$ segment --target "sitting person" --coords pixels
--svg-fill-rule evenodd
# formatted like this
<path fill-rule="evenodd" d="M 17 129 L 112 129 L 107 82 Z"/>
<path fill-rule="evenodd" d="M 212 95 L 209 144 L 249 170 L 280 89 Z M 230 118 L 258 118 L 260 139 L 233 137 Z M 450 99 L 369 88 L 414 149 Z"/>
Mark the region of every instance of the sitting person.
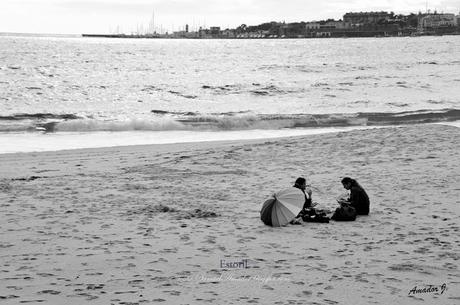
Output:
<path fill-rule="evenodd" d="M 350 191 L 350 195 L 348 199 L 339 200 L 338 202 L 342 205 L 344 204 L 346 205 L 348 204 L 354 208 L 355 208 L 357 215 L 368 215 L 369 211 L 370 203 L 369 198 L 366 192 L 356 180 L 349 177 L 344 177 L 341 182 L 344 188 Z"/>
<path fill-rule="evenodd" d="M 309 187 L 307 190 L 306 179 L 302 177 L 298 177 L 300 178 L 297 178 L 293 187 L 300 189 L 304 194 L 305 198 L 304 208 L 309 207 L 311 207 L 312 201 L 311 199 L 312 191 Z"/>
<path fill-rule="evenodd" d="M 306 181 L 306 179 L 302 177 L 298 177 L 300 178 L 297 178 L 293 187 L 300 189 L 304 194 L 305 198 L 305 201 L 302 209 L 297 216 L 291 223 L 294 224 L 300 224 L 300 220 L 299 219 L 301 218 L 305 220 L 309 216 L 315 216 L 316 212 L 314 208 L 317 204 L 312 202 L 312 191 L 310 187 L 307 188 Z"/>

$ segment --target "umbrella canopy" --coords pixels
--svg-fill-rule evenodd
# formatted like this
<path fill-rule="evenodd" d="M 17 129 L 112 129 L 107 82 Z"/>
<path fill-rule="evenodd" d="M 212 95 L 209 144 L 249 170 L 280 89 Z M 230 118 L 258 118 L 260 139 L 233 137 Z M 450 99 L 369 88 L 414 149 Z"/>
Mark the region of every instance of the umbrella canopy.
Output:
<path fill-rule="evenodd" d="M 293 187 L 287 189 L 277 192 L 264 202 L 260 213 L 262 221 L 267 225 L 278 227 L 279 226 L 283 226 L 287 224 L 296 217 L 303 207 L 305 200 L 305 195 L 300 189 Z"/>

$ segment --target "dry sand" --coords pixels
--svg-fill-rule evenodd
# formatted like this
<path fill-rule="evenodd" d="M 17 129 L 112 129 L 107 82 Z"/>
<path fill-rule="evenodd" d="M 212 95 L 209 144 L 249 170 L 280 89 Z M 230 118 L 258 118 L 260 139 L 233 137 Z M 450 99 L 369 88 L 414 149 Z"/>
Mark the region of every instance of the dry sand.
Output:
<path fill-rule="evenodd" d="M 123 147 L 39 153 L 1 155 L 0 186 L 0 304 L 42 303 L 55 304 L 383 304 L 460 304 L 459 238 L 460 190 L 460 128 L 440 125 L 420 125 L 281 139 L 233 143 L 200 143 L 176 145 Z M 371 215 L 352 222 L 308 223 L 280 228 L 267 227 L 259 219 L 260 208 L 267 195 L 291 185 L 297 176 L 305 176 L 313 186 L 314 200 L 328 207 L 335 207 L 335 197 L 344 192 L 339 179 L 346 175 L 357 178 L 371 197 Z M 246 269 L 221 269 L 221 259 L 229 262 L 248 259 Z M 414 287 L 420 289 L 434 284 L 438 292 L 409 294 Z M 440 287 L 443 283 L 447 289 L 441 294 Z"/>

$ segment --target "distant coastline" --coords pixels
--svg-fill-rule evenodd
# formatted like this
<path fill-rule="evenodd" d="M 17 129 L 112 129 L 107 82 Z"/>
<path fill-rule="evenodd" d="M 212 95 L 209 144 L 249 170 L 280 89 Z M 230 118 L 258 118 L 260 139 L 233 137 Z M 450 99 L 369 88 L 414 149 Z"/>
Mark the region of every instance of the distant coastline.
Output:
<path fill-rule="evenodd" d="M 110 38 L 133 39 L 228 39 L 232 40 L 251 39 L 312 39 L 339 38 L 368 38 L 377 37 L 375 38 L 383 37 L 409 37 L 432 36 L 459 35 L 460 35 L 460 32 L 444 33 L 438 33 L 440 34 L 432 33 L 419 34 L 401 35 L 387 35 L 380 33 L 367 33 L 361 32 L 360 35 L 350 36 L 345 35 L 339 36 L 312 37 L 224 37 L 226 36 L 220 37 L 177 37 L 160 35 L 158 36 L 149 35 L 117 34 L 81 34 L 81 37 L 88 38 Z"/>
<path fill-rule="evenodd" d="M 343 19 L 338 20 L 330 19 L 317 21 L 285 23 L 272 21 L 253 26 L 242 24 L 235 28 L 222 29 L 216 25 L 208 28 L 199 27 L 199 29 L 190 30 L 188 23 L 180 31 L 160 33 L 153 31 L 148 32 L 100 34 L 82 34 L 83 37 L 122 38 L 163 38 L 196 39 L 272 39 L 295 38 L 339 38 L 362 37 L 396 37 L 421 36 L 460 35 L 460 14 L 431 12 L 405 15 L 391 12 L 381 11 L 379 12 L 350 12 L 343 15 Z"/>

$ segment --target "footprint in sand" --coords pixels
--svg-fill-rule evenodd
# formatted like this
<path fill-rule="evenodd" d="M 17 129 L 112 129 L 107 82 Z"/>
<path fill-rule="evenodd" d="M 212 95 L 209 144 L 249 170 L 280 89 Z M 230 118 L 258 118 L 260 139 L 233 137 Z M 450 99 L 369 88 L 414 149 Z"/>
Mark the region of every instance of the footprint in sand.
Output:
<path fill-rule="evenodd" d="M 370 282 L 364 277 L 367 276 L 368 276 L 368 274 L 364 272 L 365 273 L 362 273 L 355 275 L 355 281 L 359 282 L 368 283 Z"/>
<path fill-rule="evenodd" d="M 205 242 L 211 244 L 215 244 L 216 242 L 216 237 L 214 236 L 206 236 Z"/>
<path fill-rule="evenodd" d="M 324 299 L 322 300 L 326 303 L 324 304 L 339 304 L 339 302 L 332 300 L 328 299 Z"/>
<path fill-rule="evenodd" d="M 95 290 L 102 289 L 104 288 L 105 284 L 87 284 L 87 285 L 86 289 L 89 290 Z"/>
<path fill-rule="evenodd" d="M 51 277 L 56 276 L 55 274 L 47 273 L 38 273 L 36 274 L 42 277 Z"/>
<path fill-rule="evenodd" d="M 139 285 L 145 281 L 143 280 L 137 279 L 139 280 L 132 280 L 128 281 L 128 284 L 134 287 L 136 287 L 141 286 Z"/>
<path fill-rule="evenodd" d="M 397 282 L 402 282 L 402 280 L 394 278 L 388 277 L 390 278 L 385 278 L 384 281 Z"/>
<path fill-rule="evenodd" d="M 190 240 L 190 236 L 188 234 L 184 234 L 180 236 L 180 239 L 184 241 L 186 241 Z"/>
<path fill-rule="evenodd" d="M 0 300 L 12 299 L 19 298 L 19 296 L 13 295 L 0 295 Z"/>
<path fill-rule="evenodd" d="M 332 275 L 329 281 L 343 280 L 343 277 L 338 276 L 336 275 Z"/>
<path fill-rule="evenodd" d="M 432 252 L 429 248 L 425 247 L 420 247 L 416 249 L 412 252 L 417 253 L 424 254 L 428 253 L 432 253 Z"/>
<path fill-rule="evenodd" d="M 60 291 L 52 290 L 44 290 L 36 293 L 39 294 L 46 294 L 57 295 L 61 293 Z"/>
<path fill-rule="evenodd" d="M 130 291 L 115 291 L 114 294 L 134 294 L 138 292 L 139 291 L 128 290 Z"/>
<path fill-rule="evenodd" d="M 165 299 L 157 298 L 152 300 L 154 302 L 165 302 L 166 300 Z"/>
<path fill-rule="evenodd" d="M 178 249 L 179 248 L 173 247 L 175 248 L 166 248 L 159 251 L 161 253 L 177 253 Z"/>
<path fill-rule="evenodd" d="M 208 248 L 201 247 L 196 250 L 198 250 L 202 252 L 208 253 L 213 251 L 212 250 Z"/>

